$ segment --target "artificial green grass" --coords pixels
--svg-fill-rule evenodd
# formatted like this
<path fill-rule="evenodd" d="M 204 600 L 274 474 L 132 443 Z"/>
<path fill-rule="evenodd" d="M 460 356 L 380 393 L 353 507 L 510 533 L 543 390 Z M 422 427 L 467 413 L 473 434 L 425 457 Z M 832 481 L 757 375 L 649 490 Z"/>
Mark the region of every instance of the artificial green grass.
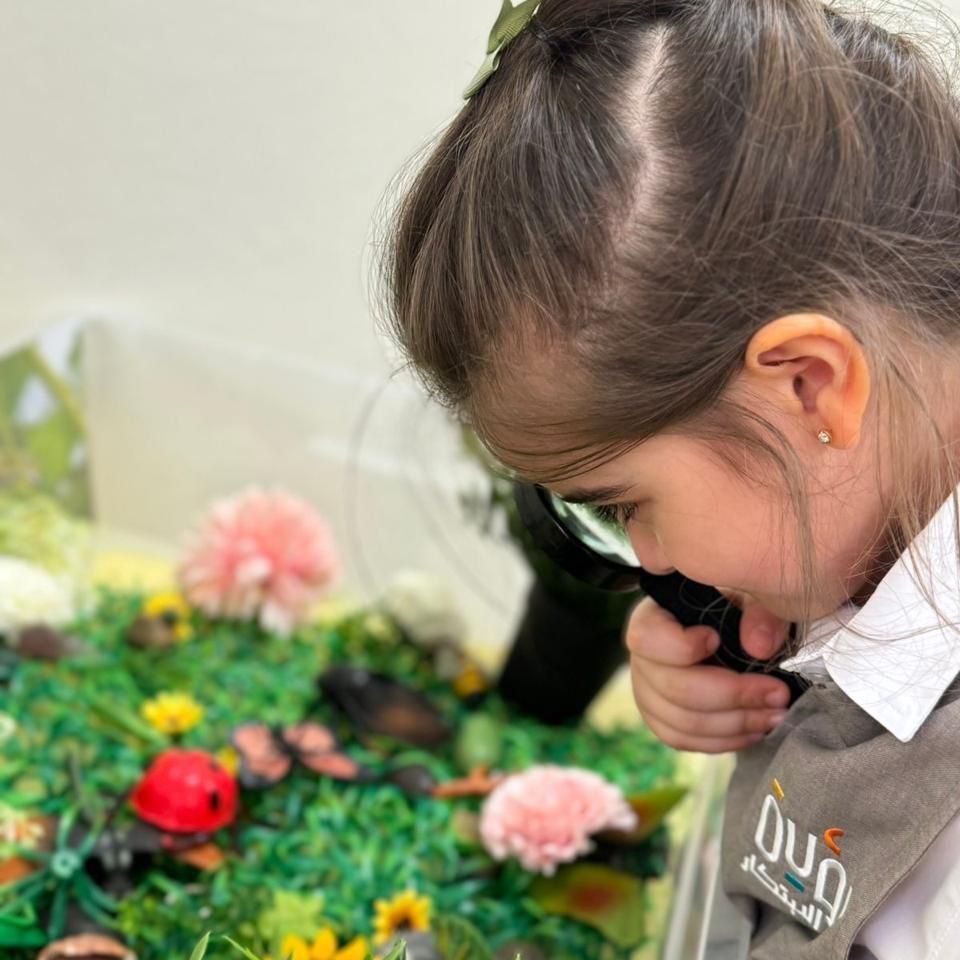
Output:
<path fill-rule="evenodd" d="M 503 730 L 499 770 L 520 770 L 534 763 L 571 764 L 595 769 L 631 795 L 665 783 L 673 775 L 673 756 L 644 730 L 602 732 L 588 727 L 550 728 L 517 715 L 493 694 L 476 708 L 466 707 L 433 672 L 428 657 L 361 612 L 333 627 L 310 627 L 287 639 L 263 634 L 255 625 L 197 621 L 194 639 L 167 651 L 145 651 L 127 645 L 124 634 L 140 608 L 142 597 L 105 591 L 94 612 L 72 631 L 90 651 L 55 663 L 21 661 L 0 697 L 0 709 L 17 719 L 18 733 L 3 746 L 0 761 L 0 798 L 31 811 L 56 815 L 77 804 L 89 816 L 105 815 L 130 790 L 168 738 L 143 731 L 139 711 L 144 701 L 160 691 L 187 691 L 205 708 L 204 720 L 180 739 L 182 745 L 216 752 L 228 745 L 231 730 L 240 723 L 292 724 L 308 715 L 334 727 L 348 753 L 378 772 L 413 762 L 426 765 L 440 781 L 459 775 L 452 741 L 432 754 L 383 739 L 363 741 L 318 695 L 315 679 L 328 665 L 350 663 L 383 671 L 420 689 L 434 701 L 455 729 L 473 712 L 485 712 Z M 344 939 L 372 933 L 373 902 L 411 887 L 433 899 L 435 917 L 456 916 L 472 922 L 492 951 L 512 940 L 534 942 L 550 960 L 625 960 L 632 951 L 609 944 L 599 932 L 575 921 L 545 914 L 529 894 L 534 877 L 514 863 L 496 864 L 457 830 L 455 812 L 478 810 L 478 801 L 409 797 L 390 784 L 344 785 L 296 768 L 285 781 L 265 791 L 245 791 L 237 823 L 217 838 L 230 855 L 221 869 L 206 874 L 162 856 L 135 876 L 135 890 L 120 901 L 116 925 L 142 960 L 185 959 L 206 931 L 230 934 L 259 955 L 268 951 L 287 910 L 296 916 L 311 908 Z M 662 828 L 646 844 L 627 853 L 621 865 L 645 877 L 665 870 L 666 837 Z M 219 940 L 211 940 L 208 958 L 227 958 L 231 950 Z M 8 960 L 33 960 L 35 949 L 7 949 Z M 0 887 L 0 916 L 11 894 Z M 132 821 L 133 813 L 125 806 L 117 821 Z"/>

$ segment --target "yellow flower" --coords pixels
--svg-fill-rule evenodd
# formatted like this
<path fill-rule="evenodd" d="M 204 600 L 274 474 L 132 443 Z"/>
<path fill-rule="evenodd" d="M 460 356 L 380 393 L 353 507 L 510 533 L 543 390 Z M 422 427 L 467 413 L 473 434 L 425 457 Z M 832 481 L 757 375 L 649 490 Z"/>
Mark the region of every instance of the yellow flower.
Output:
<path fill-rule="evenodd" d="M 376 915 L 374 921 L 375 933 L 374 942 L 379 945 L 389 942 L 400 930 L 407 929 L 426 931 L 430 929 L 430 912 L 432 905 L 430 898 L 425 896 L 418 896 L 414 890 L 406 890 L 389 900 L 380 899 L 375 902 Z"/>
<path fill-rule="evenodd" d="M 190 623 L 190 608 L 182 595 L 175 591 L 165 591 L 151 596 L 146 599 L 141 610 L 142 615 L 149 618 L 162 619 L 169 625 L 175 639 L 180 643 L 190 639 L 193 632 Z"/>
<path fill-rule="evenodd" d="M 282 960 L 312 960 L 311 952 L 311 947 L 304 938 L 293 934 L 288 934 L 283 940 L 281 946 L 281 956 Z"/>
<path fill-rule="evenodd" d="M 216 752 L 215 755 L 218 761 L 230 775 L 236 777 L 240 764 L 239 757 L 235 749 L 231 746 L 227 746 Z"/>
<path fill-rule="evenodd" d="M 357 610 L 357 604 L 342 598 L 328 597 L 319 601 L 311 610 L 310 622 L 323 627 L 335 627 Z"/>
<path fill-rule="evenodd" d="M 188 694 L 164 692 L 144 704 L 141 711 L 146 720 L 158 731 L 168 734 L 181 734 L 193 728 L 202 719 L 204 712 L 202 707 Z"/>
<path fill-rule="evenodd" d="M 359 936 L 338 950 L 334 955 L 333 960 L 367 960 L 371 951 L 368 943 L 365 937 Z"/>
<path fill-rule="evenodd" d="M 342 948 L 338 948 L 338 939 L 331 928 L 322 928 L 310 944 L 302 937 L 295 934 L 288 934 L 281 943 L 281 960 L 366 960 L 370 953 L 368 943 L 364 937 L 358 937 Z"/>
<path fill-rule="evenodd" d="M 332 960 L 337 952 L 338 943 L 335 935 L 330 928 L 323 928 L 316 936 L 311 946 L 310 955 L 310 960 Z"/>
<path fill-rule="evenodd" d="M 381 613 L 373 613 L 366 616 L 363 621 L 363 626 L 366 631 L 373 639 L 385 642 L 397 640 L 398 636 L 397 629 L 391 620 Z"/>

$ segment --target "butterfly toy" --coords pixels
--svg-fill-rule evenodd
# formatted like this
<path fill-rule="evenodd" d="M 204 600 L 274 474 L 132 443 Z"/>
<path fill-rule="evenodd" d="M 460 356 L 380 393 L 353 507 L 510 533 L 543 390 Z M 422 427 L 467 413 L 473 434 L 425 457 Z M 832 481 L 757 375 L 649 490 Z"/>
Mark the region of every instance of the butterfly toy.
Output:
<path fill-rule="evenodd" d="M 346 782 L 366 781 L 370 775 L 366 769 L 342 751 L 336 737 L 328 727 L 314 722 L 303 722 L 289 727 L 271 727 L 261 723 L 248 723 L 234 729 L 231 740 L 240 760 L 238 776 L 242 786 L 249 789 L 262 789 L 276 784 L 286 778 L 296 763 L 317 774 Z"/>

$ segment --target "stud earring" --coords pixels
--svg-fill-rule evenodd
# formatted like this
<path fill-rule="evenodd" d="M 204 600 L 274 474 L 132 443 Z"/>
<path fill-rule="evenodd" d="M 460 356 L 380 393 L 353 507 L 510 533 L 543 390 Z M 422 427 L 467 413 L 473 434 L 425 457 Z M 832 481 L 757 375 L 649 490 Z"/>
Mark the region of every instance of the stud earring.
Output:
<path fill-rule="evenodd" d="M 820 443 L 825 445 L 829 445 L 832 441 L 832 435 L 828 431 L 824 429 L 819 432 L 817 436 Z"/>

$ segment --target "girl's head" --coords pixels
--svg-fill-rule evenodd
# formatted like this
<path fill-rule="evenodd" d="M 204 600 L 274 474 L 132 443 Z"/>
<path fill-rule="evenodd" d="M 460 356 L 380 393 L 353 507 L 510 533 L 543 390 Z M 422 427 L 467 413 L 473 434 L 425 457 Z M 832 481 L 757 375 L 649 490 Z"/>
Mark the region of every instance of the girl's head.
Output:
<path fill-rule="evenodd" d="M 543 0 L 531 24 L 505 51 L 499 69 L 454 120 L 423 165 L 399 209 L 387 265 L 393 332 L 432 391 L 462 414 L 506 466 L 566 496 L 619 505 L 642 563 L 752 595 L 783 615 L 798 620 L 825 613 L 869 582 L 881 551 L 908 543 L 957 481 L 950 383 L 960 338 L 960 122 L 947 81 L 924 54 L 904 38 L 808 0 Z"/>

